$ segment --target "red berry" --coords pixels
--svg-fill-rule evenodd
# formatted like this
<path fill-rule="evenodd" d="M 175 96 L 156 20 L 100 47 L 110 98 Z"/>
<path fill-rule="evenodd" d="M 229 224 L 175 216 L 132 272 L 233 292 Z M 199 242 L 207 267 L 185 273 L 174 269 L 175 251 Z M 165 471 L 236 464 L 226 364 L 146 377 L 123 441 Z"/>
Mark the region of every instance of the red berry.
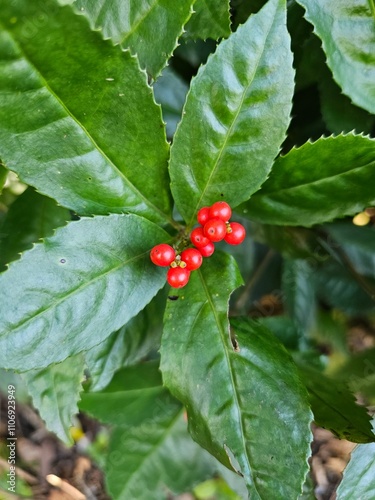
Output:
<path fill-rule="evenodd" d="M 192 271 L 198 269 L 201 265 L 203 260 L 202 255 L 199 250 L 192 248 L 188 248 L 181 253 L 181 262 L 185 262 L 187 270 Z"/>
<path fill-rule="evenodd" d="M 190 237 L 192 244 L 198 248 L 200 248 L 205 246 L 211 241 L 204 235 L 203 231 L 203 227 L 196 227 L 191 233 Z"/>
<path fill-rule="evenodd" d="M 175 251 L 170 245 L 166 244 L 160 244 L 152 248 L 150 255 L 151 260 L 155 265 L 162 266 L 169 266 L 175 259 Z"/>
<path fill-rule="evenodd" d="M 236 222 L 231 222 L 229 226 L 229 227 L 231 231 L 227 233 L 224 239 L 228 244 L 235 245 L 242 243 L 245 238 L 246 234 L 246 230 L 245 230 L 244 226 Z"/>
<path fill-rule="evenodd" d="M 218 218 L 226 222 L 229 220 L 232 214 L 232 211 L 230 207 L 226 202 L 222 201 L 218 201 L 211 206 L 209 212 L 209 217 L 210 219 L 214 218 Z"/>
<path fill-rule="evenodd" d="M 205 225 L 203 229 L 204 234 L 210 241 L 215 242 L 221 241 L 226 236 L 227 226 L 223 220 L 218 218 L 214 218 L 209 220 Z"/>
<path fill-rule="evenodd" d="M 208 221 L 210 217 L 209 215 L 210 207 L 202 207 L 198 212 L 197 217 L 198 223 L 204 226 L 207 221 Z"/>
<path fill-rule="evenodd" d="M 201 253 L 203 257 L 207 257 L 211 256 L 214 252 L 215 248 L 214 244 L 212 242 L 208 242 L 210 243 L 204 247 L 198 249 L 200 253 Z"/>
<path fill-rule="evenodd" d="M 188 283 L 190 275 L 190 271 L 186 268 L 177 267 L 173 268 L 169 268 L 169 269 L 167 273 L 167 280 L 170 286 L 174 287 L 175 288 L 180 288 L 184 286 Z"/>

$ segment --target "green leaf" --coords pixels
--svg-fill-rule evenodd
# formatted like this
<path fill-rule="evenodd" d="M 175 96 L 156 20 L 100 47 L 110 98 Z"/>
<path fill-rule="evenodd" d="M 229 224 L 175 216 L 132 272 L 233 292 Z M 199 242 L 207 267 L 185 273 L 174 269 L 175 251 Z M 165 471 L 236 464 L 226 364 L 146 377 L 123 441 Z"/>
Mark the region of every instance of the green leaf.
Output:
<path fill-rule="evenodd" d="M 351 454 L 351 459 L 344 472 L 342 482 L 341 482 L 337 491 L 337 500 L 348 500 L 356 498 L 365 500 L 375 498 L 375 483 L 374 479 L 375 475 L 375 443 L 367 444 L 358 445 Z"/>
<path fill-rule="evenodd" d="M 133 54 L 137 54 L 141 67 L 146 69 L 151 76 L 155 79 L 166 64 L 177 45 L 177 41 L 183 31 L 183 27 L 191 15 L 193 0 L 180 0 L 176 2 L 172 0 L 101 0 L 93 2 L 92 0 L 76 0 L 77 12 L 87 17 L 93 30 L 100 30 L 105 39 L 111 38 L 114 44 L 119 44 L 124 48 L 129 48 Z"/>
<path fill-rule="evenodd" d="M 363 393 L 368 394 L 368 397 L 373 399 L 375 394 L 374 388 L 375 386 L 375 348 L 363 350 L 364 351 L 352 356 L 342 365 L 335 371 L 334 376 L 340 380 L 348 384 L 351 390 L 356 393 L 360 392 Z M 369 395 L 369 390 L 371 391 Z"/>
<path fill-rule="evenodd" d="M 348 97 L 341 93 L 341 89 L 334 81 L 326 65 L 319 72 L 319 86 L 321 106 L 321 111 L 324 121 L 331 132 L 337 134 L 354 130 L 358 133 L 364 132 L 366 134 L 370 134 L 375 124 L 375 117 L 363 109 L 353 105 Z"/>
<path fill-rule="evenodd" d="M 153 100 L 152 89 L 148 86 L 144 72 L 140 71 L 136 58 L 107 42 L 103 41 L 100 34 L 89 31 L 86 20 L 74 14 L 69 6 L 59 7 L 51 0 L 39 4 L 25 0 L 0 1 L 0 155 L 7 167 L 17 172 L 23 181 L 36 187 L 38 191 L 56 199 L 59 203 L 83 215 L 132 212 L 158 222 L 166 222 L 170 217 L 171 208 L 167 168 L 168 151 L 160 108 Z M 34 21 L 39 18 L 46 19 L 43 23 Z"/>
<path fill-rule="evenodd" d="M 164 419 L 166 413 L 175 415 L 180 412 L 181 406 L 162 385 L 161 375 L 156 362 L 149 362 L 124 368 L 115 374 L 109 385 L 103 391 L 82 393 L 79 405 L 80 410 L 85 412 L 107 424 L 131 427 L 146 422 L 151 417 L 155 423 Z M 153 408 L 151 412 L 149 407 Z"/>
<path fill-rule="evenodd" d="M 306 460 L 309 453 L 310 430 L 309 425 L 311 418 L 304 389 L 298 378 L 295 366 L 284 348 L 270 332 L 256 323 L 237 320 L 232 325 L 236 340 L 232 346 L 228 325 L 227 310 L 229 293 L 241 283 L 234 261 L 226 254 L 216 253 L 192 276 L 185 290 L 177 292 L 179 299 L 167 304 L 161 350 L 161 368 L 165 385 L 186 405 L 189 419 L 189 429 L 194 439 L 225 465 L 243 475 L 251 498 L 295 498 L 301 489 L 308 466 Z"/>
<path fill-rule="evenodd" d="M 72 444 L 73 442 L 68 429 L 73 425 L 72 419 L 78 412 L 78 408 L 77 403 L 80 398 L 79 394 L 82 389 L 81 383 L 83 379 L 84 363 L 82 355 L 78 355 L 69 358 L 58 364 L 53 364 L 41 370 L 34 370 L 23 373 L 22 377 L 27 384 L 28 392 L 32 398 L 34 407 L 38 410 L 41 417 L 45 422 L 48 429 L 56 434 L 65 443 Z"/>
<path fill-rule="evenodd" d="M 315 143 L 308 142 L 299 148 L 293 148 L 290 152 L 276 160 L 270 177 L 258 192 L 242 208 L 245 216 L 264 223 L 282 225 L 300 225 L 309 227 L 315 224 L 331 221 L 336 218 L 358 213 L 365 207 L 375 203 L 375 196 L 373 186 L 375 179 L 375 141 L 360 135 L 349 134 L 318 139 Z"/>
<path fill-rule="evenodd" d="M 344 314 L 340 314 L 337 310 L 334 309 L 330 311 L 326 311 L 320 310 L 317 315 L 314 327 L 311 333 L 311 337 L 320 345 L 324 345 L 328 352 L 333 354 L 332 358 L 336 354 L 345 359 L 349 354 L 348 338 L 347 333 L 348 328 L 347 319 Z"/>
<path fill-rule="evenodd" d="M 308 390 L 311 407 L 314 414 L 314 420 L 320 426 L 328 429 L 341 439 L 346 439 L 358 443 L 368 443 L 374 441 L 375 437 L 371 430 L 370 417 L 365 408 L 356 404 L 354 395 L 350 392 L 344 384 L 340 383 L 318 371 L 306 366 L 300 366 L 300 374 Z"/>
<path fill-rule="evenodd" d="M 306 477 L 306 480 L 303 486 L 303 490 L 301 495 L 298 498 L 298 500 L 316 500 L 316 497 L 314 492 L 315 488 L 315 485 L 311 475 L 310 471 Z"/>
<path fill-rule="evenodd" d="M 322 41 L 323 49 L 327 57 L 327 63 L 332 71 L 334 78 L 343 90 L 344 94 L 350 97 L 353 102 L 371 113 L 375 113 L 375 43 L 374 16 L 371 11 L 370 4 L 373 0 L 358 0 L 354 2 L 350 0 L 338 0 L 328 2 L 324 0 L 297 0 L 306 10 L 305 18 L 313 24 L 315 32 Z"/>
<path fill-rule="evenodd" d="M 18 258 L 20 253 L 32 247 L 32 244 L 43 238 L 52 234 L 54 229 L 63 225 L 71 218 L 68 210 L 57 205 L 53 199 L 43 196 L 36 192 L 33 188 L 29 187 L 25 192 L 20 195 L 10 207 L 3 220 L 0 229 L 0 265 L 4 265 Z"/>
<path fill-rule="evenodd" d="M 208 454 L 192 441 L 187 432 L 180 403 L 174 399 L 162 385 L 161 377 L 156 363 L 149 363 L 127 368 L 116 374 L 112 382 L 104 392 L 83 394 L 80 408 L 101 420 L 116 426 L 112 433 L 107 460 L 106 473 L 109 490 L 115 499 L 165 500 L 165 486 L 176 494 L 191 489 L 196 483 L 205 479 L 212 473 L 214 462 Z"/>
<path fill-rule="evenodd" d="M 293 322 L 300 336 L 301 347 L 306 344 L 308 335 L 314 323 L 316 314 L 316 308 L 315 291 L 312 280 L 313 270 L 308 261 L 304 259 L 285 259 L 284 263 L 282 279 L 282 285 L 285 303 L 287 311 Z"/>
<path fill-rule="evenodd" d="M 192 82 L 185 106 L 182 119 L 177 129 L 171 151 L 170 170 L 172 191 L 178 208 L 185 220 L 192 224 L 197 210 L 202 206 L 211 204 L 221 198 L 234 206 L 247 199 L 265 180 L 282 143 L 289 122 L 293 89 L 293 71 L 289 37 L 285 24 L 285 0 L 270 0 L 264 8 L 220 45 Z"/>
<path fill-rule="evenodd" d="M 375 311 L 374 290 L 375 292 L 375 280 L 365 279 L 359 275 L 354 276 L 348 268 L 347 264 L 340 264 L 332 260 L 328 260 L 315 271 L 314 276 L 314 282 L 318 296 L 328 304 L 341 310 L 351 315 L 367 313 Z M 364 283 L 366 288 L 362 287 Z"/>
<path fill-rule="evenodd" d="M 279 252 L 285 257 L 294 259 L 307 258 L 316 255 L 318 249 L 320 250 L 316 237 L 313 231 L 302 227 L 274 226 L 266 224 L 261 224 L 253 222 L 251 225 L 251 236 L 257 241 L 277 250 Z"/>
<path fill-rule="evenodd" d="M 204 39 L 211 38 L 216 40 L 223 37 L 228 37 L 231 32 L 230 27 L 229 0 L 196 0 L 194 4 L 194 13 L 187 24 L 186 27 L 187 36 L 195 39 L 199 38 Z"/>
<path fill-rule="evenodd" d="M 120 329 L 112 334 L 102 343 L 85 352 L 85 360 L 90 373 L 90 391 L 97 391 L 106 387 L 111 380 L 113 375 L 116 371 L 124 366 L 133 364 L 145 357 L 153 348 L 159 348 L 162 329 L 162 319 L 164 311 L 166 299 L 166 294 L 163 290 L 139 313 Z"/>
<path fill-rule="evenodd" d="M 167 137 L 172 138 L 178 124 L 181 119 L 183 106 L 185 101 L 188 90 L 188 85 L 172 68 L 168 67 L 163 71 L 162 76 L 156 81 L 153 87 L 156 101 L 162 105 L 163 117 L 166 122 Z"/>
<path fill-rule="evenodd" d="M 297 350 L 300 338 L 300 334 L 297 330 L 295 324 L 289 316 L 281 316 L 266 316 L 257 318 L 258 323 L 266 328 L 272 332 L 288 350 Z"/>
<path fill-rule="evenodd" d="M 342 252 L 348 257 L 358 273 L 375 279 L 375 229 L 371 227 L 358 227 L 351 223 L 338 223 L 324 226 L 330 237 L 331 245 L 340 247 Z"/>
<path fill-rule="evenodd" d="M 151 417 L 145 425 L 134 426 L 127 428 L 118 427 L 113 431 L 110 442 L 107 463 L 105 469 L 109 491 L 116 500 L 127 500 L 131 498 L 142 500 L 166 500 L 166 488 L 176 494 L 189 491 L 199 482 L 213 474 L 212 462 L 210 456 L 195 443 L 188 434 L 181 410 L 173 416 L 165 413 L 162 421 L 155 423 Z M 148 411 L 152 412 L 154 407 L 150 406 Z"/>
<path fill-rule="evenodd" d="M 115 215 L 81 219 L 57 230 L 54 235 L 24 254 L 22 259 L 11 264 L 8 270 L 0 276 L 0 366 L 21 371 L 45 367 L 103 342 L 109 334 L 118 329 L 141 310 L 165 283 L 165 269 L 155 267 L 150 261 L 148 253 L 152 246 L 167 239 L 167 234 L 153 223 L 134 215 Z"/>

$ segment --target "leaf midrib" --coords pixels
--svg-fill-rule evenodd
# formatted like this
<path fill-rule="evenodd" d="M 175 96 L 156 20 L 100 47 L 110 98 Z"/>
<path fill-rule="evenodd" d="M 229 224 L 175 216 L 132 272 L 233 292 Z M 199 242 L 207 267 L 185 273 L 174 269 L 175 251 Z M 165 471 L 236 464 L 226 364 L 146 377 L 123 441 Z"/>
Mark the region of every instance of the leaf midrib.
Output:
<path fill-rule="evenodd" d="M 241 439 L 246 460 L 249 468 L 249 472 L 252 473 L 252 467 L 249 459 L 247 450 L 241 409 L 238 397 L 237 395 L 235 382 L 226 341 L 226 334 L 219 319 L 216 308 L 213 302 L 204 278 L 200 269 L 198 270 L 203 289 L 207 297 L 207 301 L 212 310 L 214 318 L 220 334 L 220 338 L 225 356 L 226 362 L 230 376 L 230 381 L 233 389 L 232 393 L 234 402 L 239 416 L 238 423 L 239 423 Z M 254 480 L 251 482 L 260 499 L 261 498 Z M 228 442 L 227 447 L 233 452 Z M 253 480 L 252 474 L 251 477 Z"/>
<path fill-rule="evenodd" d="M 223 26 L 217 19 L 218 19 L 218 16 L 216 16 L 216 12 L 211 9 L 211 5 L 207 3 L 207 0 L 202 0 L 204 4 L 205 4 L 208 11 L 211 15 L 212 16 L 211 20 L 214 20 L 215 24 L 221 29 L 227 29 L 227 26 Z M 229 19 L 229 10 L 228 12 L 226 8 L 226 14 L 228 14 L 228 21 Z M 229 7 L 229 2 L 228 5 Z"/>
<path fill-rule="evenodd" d="M 145 20 L 159 3 L 159 0 L 155 0 L 155 1 L 151 6 L 138 20 L 132 27 L 123 37 L 120 41 L 120 44 L 122 44 L 136 32 L 138 28 Z"/>
<path fill-rule="evenodd" d="M 158 441 L 154 445 L 151 449 L 149 453 L 140 461 L 139 466 L 136 471 L 129 475 L 129 477 L 121 491 L 121 495 L 125 495 L 123 494 L 126 493 L 126 486 L 128 486 L 131 481 L 134 481 L 134 478 L 144 466 L 147 461 L 152 459 L 154 454 L 156 453 L 157 449 L 161 447 L 165 439 L 168 437 L 169 433 L 181 417 L 183 410 L 180 410 L 172 420 L 163 433 Z"/>
<path fill-rule="evenodd" d="M 345 414 L 344 414 L 336 407 L 331 404 L 328 400 L 321 396 L 320 396 L 319 392 L 318 392 L 313 389 L 309 388 L 308 391 L 314 394 L 316 398 L 323 402 L 326 405 L 335 413 L 341 417 L 344 421 L 351 425 L 351 421 L 347 418 Z M 373 438 L 375 437 L 371 434 L 369 435 L 361 430 L 355 429 L 355 431 L 360 433 L 368 437 L 370 436 Z M 355 402 L 353 398 L 353 402 L 355 405 Z"/>
<path fill-rule="evenodd" d="M 0 21 L 0 28 L 8 33 L 13 42 L 18 49 L 20 54 L 22 54 L 23 58 L 34 70 L 48 91 L 56 100 L 61 106 L 69 117 L 81 128 L 91 142 L 93 146 L 103 157 L 106 161 L 114 170 L 118 172 L 132 192 L 137 196 L 152 210 L 160 214 L 163 218 L 171 224 L 174 225 L 174 221 L 166 214 L 141 193 L 119 168 L 104 152 L 85 127 L 74 115 L 67 106 L 52 89 L 30 56 L 29 57 L 23 48 L 14 37 L 11 31 L 5 29 Z M 39 89 L 31 89 L 34 91 Z M 40 89 L 44 88 L 42 85 Z"/>
<path fill-rule="evenodd" d="M 189 223 L 189 226 L 193 225 L 194 221 L 195 214 L 200 206 L 210 183 L 210 182 L 218 167 L 230 137 L 231 137 L 232 131 L 236 123 L 241 110 L 242 110 L 243 104 L 248 91 L 253 82 L 255 77 L 261 60 L 265 51 L 266 43 L 264 43 L 262 49 L 255 66 L 251 80 L 245 88 L 242 94 L 241 100 L 236 113 L 229 128 L 228 129 L 223 144 L 215 161 L 213 169 L 212 169 L 208 179 L 195 208 L 193 212 L 193 215 Z M 275 22 L 275 18 L 279 8 L 276 8 L 275 13 L 273 19 L 265 36 L 264 40 L 267 41 L 271 30 Z"/>
<path fill-rule="evenodd" d="M 323 182 L 334 179 L 337 177 L 343 177 L 350 174 L 355 173 L 360 170 L 373 166 L 375 166 L 375 159 L 373 161 L 352 169 L 346 171 L 338 174 L 330 175 L 320 179 L 313 181 L 308 182 L 304 182 L 300 184 L 288 187 L 267 191 L 262 192 L 263 188 L 259 193 L 254 194 L 253 198 L 257 198 L 266 197 L 270 195 L 277 194 L 290 191 L 290 190 L 302 188 L 308 186 L 316 185 Z"/>

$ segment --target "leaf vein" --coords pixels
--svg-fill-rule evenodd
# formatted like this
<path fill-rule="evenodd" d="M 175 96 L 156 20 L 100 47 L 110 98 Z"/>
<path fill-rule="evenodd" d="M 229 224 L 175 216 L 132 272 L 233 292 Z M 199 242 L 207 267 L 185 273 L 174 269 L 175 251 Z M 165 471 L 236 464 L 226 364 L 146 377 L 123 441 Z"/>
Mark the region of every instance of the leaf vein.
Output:
<path fill-rule="evenodd" d="M 228 129 L 224 141 L 210 174 L 193 213 L 196 213 L 201 204 L 203 198 L 207 190 L 211 180 L 215 173 L 219 165 L 225 149 L 229 140 L 230 136 L 239 116 L 246 97 L 248 91 L 253 82 L 259 66 L 261 60 L 265 51 L 266 45 L 265 42 L 254 68 L 252 77 L 250 81 L 243 90 L 240 102 L 236 113 L 229 128 Z M 264 38 L 266 41 L 275 21 L 275 17 L 273 17 L 273 21 L 271 22 L 265 37 Z M 192 225 L 194 218 L 194 214 L 189 224 Z"/>

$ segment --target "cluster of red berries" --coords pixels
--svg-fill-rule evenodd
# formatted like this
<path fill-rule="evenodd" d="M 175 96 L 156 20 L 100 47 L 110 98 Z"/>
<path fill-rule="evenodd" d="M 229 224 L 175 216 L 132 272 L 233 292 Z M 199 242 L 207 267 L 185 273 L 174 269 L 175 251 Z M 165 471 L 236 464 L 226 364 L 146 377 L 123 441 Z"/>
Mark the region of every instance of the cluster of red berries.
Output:
<path fill-rule="evenodd" d="M 210 207 L 204 207 L 200 209 L 197 215 L 197 220 L 200 225 L 191 232 L 190 237 L 191 242 L 197 248 L 187 248 L 177 255 L 175 249 L 167 244 L 161 244 L 154 247 L 151 251 L 150 257 L 153 263 L 159 266 L 170 266 L 167 275 L 167 280 L 170 285 L 175 288 L 180 288 L 184 286 L 188 283 L 191 271 L 198 269 L 201 265 L 204 257 L 210 257 L 215 251 L 214 243 L 223 240 L 232 245 L 237 245 L 243 242 L 246 235 L 245 229 L 241 224 L 234 222 L 229 222 L 232 212 L 230 207 L 225 201 L 218 201 Z"/>

